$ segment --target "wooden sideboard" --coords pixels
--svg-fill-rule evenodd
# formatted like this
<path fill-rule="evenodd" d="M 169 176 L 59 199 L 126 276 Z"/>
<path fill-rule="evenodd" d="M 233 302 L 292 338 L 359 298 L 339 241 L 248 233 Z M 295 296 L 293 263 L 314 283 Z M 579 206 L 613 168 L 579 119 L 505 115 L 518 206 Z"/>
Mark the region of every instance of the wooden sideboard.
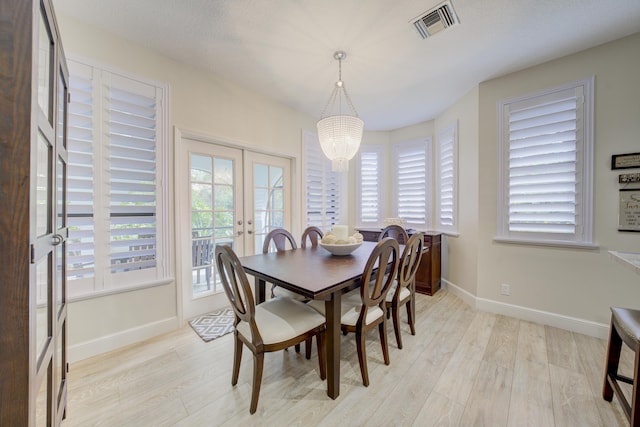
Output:
<path fill-rule="evenodd" d="M 416 291 L 423 294 L 432 295 L 440 289 L 441 285 L 441 233 L 428 232 L 424 232 L 424 249 L 422 258 L 416 274 Z M 369 241 L 377 241 L 382 230 L 378 228 L 356 228 L 357 231 L 363 235 L 364 240 Z M 409 236 L 415 232 L 414 230 L 408 232 Z"/>

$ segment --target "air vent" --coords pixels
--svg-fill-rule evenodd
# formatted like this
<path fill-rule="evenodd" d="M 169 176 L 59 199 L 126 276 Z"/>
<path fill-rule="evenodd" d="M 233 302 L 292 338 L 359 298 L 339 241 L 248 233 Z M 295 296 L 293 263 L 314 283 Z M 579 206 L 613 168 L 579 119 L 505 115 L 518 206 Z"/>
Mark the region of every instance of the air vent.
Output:
<path fill-rule="evenodd" d="M 410 21 L 414 26 L 422 38 L 425 39 L 439 32 L 459 23 L 458 19 L 453 8 L 451 1 L 446 1 L 437 6 L 416 18 Z"/>

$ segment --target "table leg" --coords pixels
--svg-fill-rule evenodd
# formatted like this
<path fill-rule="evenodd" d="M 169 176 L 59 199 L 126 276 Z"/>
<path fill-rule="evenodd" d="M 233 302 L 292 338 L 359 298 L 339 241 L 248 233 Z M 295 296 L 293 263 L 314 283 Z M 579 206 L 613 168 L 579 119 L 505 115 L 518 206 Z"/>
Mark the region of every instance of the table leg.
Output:
<path fill-rule="evenodd" d="M 266 285 L 265 281 L 256 277 L 255 280 L 254 284 L 256 304 L 260 304 L 266 300 L 266 295 L 265 291 Z"/>
<path fill-rule="evenodd" d="M 341 313 L 341 292 L 332 293 L 330 300 L 325 301 L 325 307 L 327 330 L 326 348 L 327 354 L 327 393 L 330 398 L 335 399 L 339 396 L 340 390 L 340 343 L 341 339 L 340 335 Z"/>

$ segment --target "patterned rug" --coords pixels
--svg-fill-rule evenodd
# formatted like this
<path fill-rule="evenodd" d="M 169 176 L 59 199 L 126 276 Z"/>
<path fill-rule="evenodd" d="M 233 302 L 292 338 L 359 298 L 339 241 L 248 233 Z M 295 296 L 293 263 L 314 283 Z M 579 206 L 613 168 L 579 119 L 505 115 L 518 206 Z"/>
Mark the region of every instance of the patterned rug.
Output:
<path fill-rule="evenodd" d="M 206 342 L 208 342 L 233 331 L 234 317 L 234 313 L 231 308 L 228 308 L 207 314 L 192 320 L 189 323 L 196 333 Z"/>

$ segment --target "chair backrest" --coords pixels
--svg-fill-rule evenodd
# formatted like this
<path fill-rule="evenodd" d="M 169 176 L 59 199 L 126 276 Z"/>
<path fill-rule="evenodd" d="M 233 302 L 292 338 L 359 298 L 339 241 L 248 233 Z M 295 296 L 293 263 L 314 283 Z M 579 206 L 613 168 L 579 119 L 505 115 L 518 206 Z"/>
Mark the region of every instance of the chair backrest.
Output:
<path fill-rule="evenodd" d="M 268 253 L 270 248 L 271 242 L 273 242 L 276 250 L 278 252 L 286 250 L 286 246 L 287 240 L 292 249 L 297 249 L 297 245 L 294 238 L 290 232 L 282 228 L 276 228 L 268 233 L 264 240 L 263 249 L 263 253 Z"/>
<path fill-rule="evenodd" d="M 409 286 L 413 281 L 423 253 L 424 237 L 423 233 L 416 233 L 411 236 L 406 244 L 401 257 L 398 273 L 398 287 L 395 293 L 399 294 L 401 288 Z"/>
<path fill-rule="evenodd" d="M 310 242 L 312 247 L 317 247 L 319 242 L 323 237 L 324 235 L 320 228 L 313 226 L 308 226 L 304 231 L 301 238 L 301 247 L 306 249 L 307 243 L 307 238 Z"/>
<path fill-rule="evenodd" d="M 369 284 L 369 286 L 360 286 L 360 291 L 363 304 L 359 322 L 366 318 L 368 308 L 378 306 L 382 308 L 387 294 L 397 274 L 399 261 L 399 246 L 397 240 L 390 238 L 385 238 L 379 241 L 369 257 L 364 269 L 361 284 Z M 385 266 L 389 267 L 388 274 L 385 274 Z M 379 266 L 379 271 L 373 270 Z"/>
<path fill-rule="evenodd" d="M 253 342 L 263 342 L 255 321 L 255 302 L 247 276 L 238 258 L 230 246 L 226 245 L 218 245 L 215 249 L 215 256 L 218 272 L 226 295 L 236 316 L 235 325 L 242 321 L 247 322 L 251 330 Z"/>
<path fill-rule="evenodd" d="M 398 225 L 390 225 L 384 228 L 378 238 L 378 242 L 385 238 L 390 237 L 396 240 L 401 244 L 405 244 L 409 240 L 408 235 L 404 228 Z"/>

